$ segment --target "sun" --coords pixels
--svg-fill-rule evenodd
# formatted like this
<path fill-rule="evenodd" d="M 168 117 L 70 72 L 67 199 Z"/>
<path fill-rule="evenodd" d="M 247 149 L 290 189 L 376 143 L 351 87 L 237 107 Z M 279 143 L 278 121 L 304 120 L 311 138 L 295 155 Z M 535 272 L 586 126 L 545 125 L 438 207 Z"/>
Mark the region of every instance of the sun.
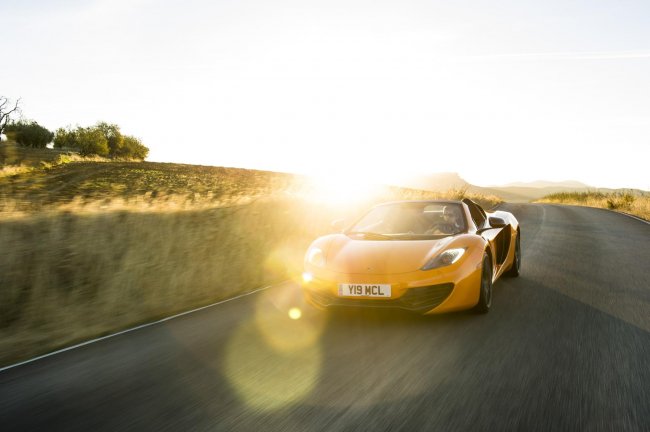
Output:
<path fill-rule="evenodd" d="M 342 204 L 358 202 L 376 194 L 380 191 L 382 185 L 370 179 L 363 179 L 351 176 L 346 177 L 326 176 L 319 176 L 313 178 L 310 185 L 309 198 L 315 201 L 331 204 Z"/>

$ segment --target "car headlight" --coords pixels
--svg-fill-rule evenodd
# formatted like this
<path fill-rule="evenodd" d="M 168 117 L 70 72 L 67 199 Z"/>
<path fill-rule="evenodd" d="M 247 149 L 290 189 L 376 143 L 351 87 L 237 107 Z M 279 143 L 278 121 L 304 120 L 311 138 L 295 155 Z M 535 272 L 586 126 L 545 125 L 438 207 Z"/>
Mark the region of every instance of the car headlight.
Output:
<path fill-rule="evenodd" d="M 447 266 L 452 264 L 458 261 L 466 251 L 466 248 L 455 248 L 446 250 L 438 255 L 429 260 L 420 270 L 429 270 L 433 269 Z"/>
<path fill-rule="evenodd" d="M 324 266 L 325 260 L 323 253 L 321 249 L 316 247 L 311 247 L 308 251 L 305 258 L 306 262 L 315 266 L 320 267 Z"/>

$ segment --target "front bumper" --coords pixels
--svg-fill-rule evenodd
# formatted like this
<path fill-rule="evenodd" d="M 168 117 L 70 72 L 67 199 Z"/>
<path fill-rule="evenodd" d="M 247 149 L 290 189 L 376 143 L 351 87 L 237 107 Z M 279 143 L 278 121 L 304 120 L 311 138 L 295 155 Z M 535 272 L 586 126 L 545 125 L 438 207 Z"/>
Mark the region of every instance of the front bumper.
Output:
<path fill-rule="evenodd" d="M 420 271 L 396 275 L 371 275 L 334 273 L 323 269 L 305 268 L 311 277 L 302 285 L 306 300 L 317 308 L 335 307 L 340 306 L 382 308 L 397 308 L 424 314 L 440 313 L 471 308 L 478 303 L 481 274 L 481 266 L 466 264 L 428 271 Z M 342 297 L 338 295 L 338 283 L 354 283 L 391 284 L 391 298 L 355 297 Z"/>
<path fill-rule="evenodd" d="M 340 306 L 355 307 L 388 308 L 397 308 L 420 313 L 425 313 L 435 308 L 448 298 L 455 286 L 451 283 L 421 287 L 408 289 L 405 294 L 398 298 L 392 299 L 357 298 L 343 297 L 332 295 L 330 290 L 305 289 L 305 297 L 314 305 L 320 307 Z"/>

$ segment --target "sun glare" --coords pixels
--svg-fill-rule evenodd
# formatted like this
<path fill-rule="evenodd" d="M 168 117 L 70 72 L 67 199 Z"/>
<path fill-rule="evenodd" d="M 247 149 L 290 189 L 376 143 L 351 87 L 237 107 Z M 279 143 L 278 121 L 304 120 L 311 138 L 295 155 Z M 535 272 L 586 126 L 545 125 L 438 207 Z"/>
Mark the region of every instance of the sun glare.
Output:
<path fill-rule="evenodd" d="M 357 177 L 317 177 L 313 179 L 312 189 L 309 194 L 310 198 L 316 201 L 332 204 L 344 204 L 357 202 L 379 191 L 380 184 L 369 180 L 364 180 Z"/>

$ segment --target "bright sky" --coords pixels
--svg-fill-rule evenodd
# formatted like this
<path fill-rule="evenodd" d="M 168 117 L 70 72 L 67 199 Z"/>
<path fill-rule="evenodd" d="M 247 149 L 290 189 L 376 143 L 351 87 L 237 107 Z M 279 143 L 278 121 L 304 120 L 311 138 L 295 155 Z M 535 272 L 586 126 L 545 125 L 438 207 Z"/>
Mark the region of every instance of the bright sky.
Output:
<path fill-rule="evenodd" d="M 174 1 L 132 0 L 0 1 L 3 37 L 0 94 L 21 99 L 24 115 L 53 130 L 66 125 L 87 125 L 103 120 L 121 125 L 123 132 L 140 137 L 151 150 L 149 160 L 267 169 L 351 178 L 387 179 L 413 172 L 454 171 L 473 184 L 488 185 L 517 181 L 577 179 L 593 186 L 650 188 L 650 3 L 646 0 L 445 1 L 297 0 L 196 0 Z"/>

